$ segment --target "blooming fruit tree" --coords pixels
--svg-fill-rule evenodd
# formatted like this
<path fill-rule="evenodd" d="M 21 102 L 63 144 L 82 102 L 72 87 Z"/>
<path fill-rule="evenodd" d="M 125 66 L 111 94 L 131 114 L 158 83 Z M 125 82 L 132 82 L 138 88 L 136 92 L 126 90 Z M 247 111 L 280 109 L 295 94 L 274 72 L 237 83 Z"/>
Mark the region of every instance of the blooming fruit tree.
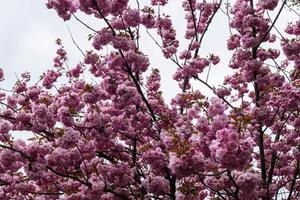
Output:
<path fill-rule="evenodd" d="M 74 17 L 92 32 L 90 39 L 93 50 L 83 53 L 85 59 L 73 68 L 66 67 L 67 54 L 60 40 L 56 41 L 58 48 L 53 68 L 45 72 L 38 83 L 30 84 L 30 73 L 23 73 L 11 91 L 0 92 L 0 200 L 21 200 L 25 199 L 44 200 L 56 199 L 75 200 L 125 200 L 144 199 L 169 200 L 234 199 L 245 200 L 300 199 L 300 75 L 300 21 L 289 23 L 283 31 L 275 26 L 288 2 L 275 0 L 238 0 L 228 5 L 221 1 L 184 0 L 178 4 L 186 15 L 182 17 L 186 20 L 185 46 L 180 44 L 171 17 L 160 12 L 160 8 L 168 4 L 168 0 L 137 1 L 121 0 L 48 0 L 47 7 L 55 10 L 64 21 Z M 201 74 L 213 65 L 218 65 L 221 58 L 214 54 L 200 55 L 203 40 L 217 12 L 224 12 L 226 16 L 223 23 L 227 23 L 231 31 L 227 39 L 227 53 L 231 58 L 228 66 L 232 71 L 231 76 L 226 76 L 221 86 L 212 86 L 201 78 Z M 170 60 L 177 69 L 176 74 L 170 74 L 178 83 L 179 93 L 168 103 L 163 98 L 160 83 L 161 79 L 159 70 L 150 65 L 151 60 L 140 48 L 140 35 L 150 29 L 156 36 L 150 35 L 165 58 Z M 95 30 L 76 17 L 77 11 L 93 16 L 103 23 L 101 30 Z M 21 131 L 28 131 L 35 136 L 29 140 L 14 139 L 14 135 Z M 192 87 L 196 81 L 212 91 L 212 96 L 204 95 L 202 91 Z M 94 81 L 89 82 L 83 78 L 83 73 L 90 73 Z M 0 68 L 0 80 L 4 82 L 5 72 Z M 59 85 L 59 79 L 67 81 Z"/>

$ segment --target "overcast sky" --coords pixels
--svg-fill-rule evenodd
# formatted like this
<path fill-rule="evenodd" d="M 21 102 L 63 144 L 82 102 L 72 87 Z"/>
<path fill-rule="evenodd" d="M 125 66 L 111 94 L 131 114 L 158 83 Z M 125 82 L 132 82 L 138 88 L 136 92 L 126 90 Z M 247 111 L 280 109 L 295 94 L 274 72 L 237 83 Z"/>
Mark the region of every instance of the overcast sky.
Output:
<path fill-rule="evenodd" d="M 90 31 L 75 20 L 71 20 L 66 23 L 60 18 L 56 14 L 54 10 L 48 10 L 45 5 L 46 0 L 11 0 L 2 2 L 0 9 L 0 66 L 5 70 L 6 80 L 4 83 L 0 83 L 0 87 L 10 88 L 16 80 L 15 74 L 20 74 L 25 71 L 31 71 L 34 80 L 37 80 L 40 75 L 52 66 L 52 61 L 55 55 L 56 47 L 55 42 L 56 38 L 61 38 L 68 54 L 69 60 L 69 64 L 71 67 L 82 60 L 82 56 L 72 41 L 67 27 L 69 27 L 78 45 L 84 50 L 90 50 L 91 46 L 87 39 Z M 228 73 L 227 66 L 230 55 L 226 49 L 226 42 L 229 33 L 226 16 L 219 11 L 205 38 L 200 53 L 200 57 L 205 57 L 211 53 L 215 53 L 221 57 L 221 63 L 211 69 L 210 83 L 216 85 L 222 83 L 224 74 Z M 148 36 L 144 36 L 141 43 L 142 49 L 150 58 L 151 67 L 159 68 L 162 74 L 162 84 L 164 95 L 168 100 L 176 94 L 176 83 L 172 80 L 172 76 L 176 70 L 176 66 L 171 62 L 165 60 L 162 56 L 160 51 L 151 40 Z M 180 39 L 180 44 L 185 43 L 182 39 L 184 34 L 185 20 L 179 0 L 172 0 L 164 10 L 171 15 L 176 29 Z M 101 28 L 102 24 L 99 19 L 84 15 L 78 14 L 78 17 L 97 30 Z M 295 19 L 295 15 L 285 11 L 279 22 L 279 26 L 283 27 L 287 22 Z M 207 90 L 197 82 L 196 88 L 201 88 L 201 90 Z M 142 3 L 147 0 L 141 0 Z"/>

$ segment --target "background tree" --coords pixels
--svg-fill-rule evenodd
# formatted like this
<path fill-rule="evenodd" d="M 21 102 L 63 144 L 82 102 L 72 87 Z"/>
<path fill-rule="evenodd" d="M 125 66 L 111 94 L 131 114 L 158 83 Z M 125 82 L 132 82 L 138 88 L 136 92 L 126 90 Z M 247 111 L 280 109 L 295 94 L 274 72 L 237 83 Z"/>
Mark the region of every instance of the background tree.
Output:
<path fill-rule="evenodd" d="M 300 119 L 299 113 L 300 85 L 298 72 L 300 68 L 300 21 L 288 24 L 284 32 L 275 26 L 287 2 L 274 0 L 260 0 L 256 2 L 245 0 L 238 0 L 232 3 L 189 0 L 178 2 L 185 12 L 186 26 L 186 46 L 180 44 L 169 15 L 161 13 L 161 7 L 167 4 L 168 0 L 153 0 L 149 3 L 125 0 L 48 0 L 47 7 L 55 10 L 64 21 L 73 17 L 91 31 L 90 39 L 94 50 L 85 52 L 78 47 L 85 58 L 74 67 L 66 66 L 67 54 L 60 39 L 56 41 L 58 48 L 53 68 L 45 72 L 37 84 L 29 84 L 30 74 L 24 72 L 12 90 L 1 94 L 0 131 L 0 199 L 33 199 L 42 200 L 55 199 L 78 200 L 111 199 L 239 199 L 243 200 L 299 199 Z M 228 67 L 232 69 L 232 74 L 224 78 L 224 84 L 218 87 L 211 86 L 201 75 L 204 70 L 210 71 L 211 66 L 219 63 L 220 57 L 214 54 L 199 55 L 203 40 L 217 12 L 223 12 L 226 16 L 223 23 L 228 23 L 230 31 L 226 46 L 231 59 Z M 166 58 L 172 61 L 177 70 L 173 77 L 177 81 L 181 92 L 174 97 L 170 103 L 164 101 L 160 87 L 160 76 L 159 69 L 149 67 L 151 60 L 142 52 L 140 39 L 142 34 L 147 34 Z M 95 30 L 77 17 L 76 12 L 92 15 L 104 24 L 102 30 Z M 27 141 L 13 139 L 12 131 L 31 131 L 35 136 Z M 212 91 L 213 96 L 209 97 L 193 86 L 197 81 Z M 93 78 L 93 82 L 83 78 L 87 70 Z M 4 80 L 4 72 L 0 68 L 0 81 Z M 57 83 L 60 78 L 64 84 Z"/>

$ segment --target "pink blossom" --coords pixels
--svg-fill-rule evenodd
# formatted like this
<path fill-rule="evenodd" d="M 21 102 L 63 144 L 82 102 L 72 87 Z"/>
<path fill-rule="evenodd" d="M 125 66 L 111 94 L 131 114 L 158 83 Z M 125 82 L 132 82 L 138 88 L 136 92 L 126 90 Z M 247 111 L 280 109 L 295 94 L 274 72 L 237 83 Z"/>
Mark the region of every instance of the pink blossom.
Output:
<path fill-rule="evenodd" d="M 14 126 L 13 125 L 12 123 L 6 120 L 1 120 L 0 123 L 0 133 L 3 134 L 8 134 L 10 130 L 12 130 Z"/>
<path fill-rule="evenodd" d="M 77 1 L 71 0 L 48 0 L 48 3 L 46 4 L 49 9 L 55 9 L 60 17 L 64 19 L 64 21 L 69 20 L 72 14 L 76 12 L 78 8 L 79 5 L 78 5 Z"/>
<path fill-rule="evenodd" d="M 0 68 L 0 81 L 3 81 L 4 79 L 4 72 L 2 68 Z"/>
<path fill-rule="evenodd" d="M 154 5 L 166 5 L 168 2 L 168 0 L 151 0 L 151 4 Z"/>
<path fill-rule="evenodd" d="M 146 180 L 145 180 L 144 184 L 147 191 L 147 192 L 159 195 L 163 195 L 168 193 L 169 191 L 169 186 L 168 179 L 167 181 L 164 177 L 158 176 L 154 176 L 156 177 L 150 177 Z"/>
<path fill-rule="evenodd" d="M 133 27 L 134 27 L 140 24 L 141 20 L 139 11 L 135 9 L 127 9 L 123 11 L 123 17 L 124 21 L 128 26 Z"/>
<path fill-rule="evenodd" d="M 278 0 L 260 0 L 258 3 L 258 5 L 262 7 L 264 9 L 273 10 L 277 7 L 278 3 Z"/>
<path fill-rule="evenodd" d="M 91 44 L 95 47 L 94 48 L 98 50 L 102 49 L 102 47 L 106 45 L 112 41 L 113 37 L 113 36 L 110 30 L 105 28 L 104 28 L 100 30 L 94 38 L 93 44 Z"/>

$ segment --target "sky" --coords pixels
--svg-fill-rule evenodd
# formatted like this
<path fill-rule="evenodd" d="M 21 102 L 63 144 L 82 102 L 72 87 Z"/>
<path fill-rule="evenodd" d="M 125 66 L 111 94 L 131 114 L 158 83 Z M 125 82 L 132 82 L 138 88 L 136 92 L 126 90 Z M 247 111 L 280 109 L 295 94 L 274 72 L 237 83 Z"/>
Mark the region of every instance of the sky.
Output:
<path fill-rule="evenodd" d="M 68 26 L 76 42 L 83 50 L 90 50 L 91 47 L 88 41 L 88 34 L 92 32 L 87 29 L 75 20 L 65 22 L 57 16 L 54 10 L 48 10 L 45 5 L 45 1 L 16 0 L 12 1 L 4 1 L 0 9 L 0 65 L 5 71 L 6 81 L 0 83 L 0 87 L 9 89 L 17 79 L 23 71 L 28 71 L 32 72 L 32 80 L 37 80 L 40 75 L 52 66 L 52 61 L 55 56 L 56 47 L 55 42 L 56 38 L 61 38 L 68 54 L 69 64 L 71 66 L 82 60 L 82 56 L 72 41 L 68 30 Z M 162 88 L 166 99 L 170 100 L 178 91 L 174 89 L 176 82 L 172 80 L 172 76 L 176 70 L 176 65 L 173 63 L 164 59 L 161 52 L 155 45 L 153 41 L 148 36 L 142 38 L 141 46 L 145 54 L 149 55 L 152 68 L 159 68 L 162 74 Z M 171 1 L 167 7 L 163 10 L 167 12 L 172 11 L 174 23 L 178 36 L 183 36 L 185 23 L 183 12 L 177 1 Z M 220 26 L 214 26 L 221 30 L 212 27 L 211 31 L 218 36 L 213 39 L 214 43 L 206 43 L 212 49 L 203 55 L 204 57 L 213 52 L 213 47 L 217 50 L 216 54 L 221 54 L 226 44 L 224 40 L 219 36 L 226 31 L 220 29 Z M 103 26 L 99 19 L 78 13 L 77 16 L 86 23 L 97 30 Z M 218 69 L 214 75 L 219 76 Z M 219 14 L 217 17 L 225 17 Z M 222 49 L 217 47 L 223 45 Z M 214 69 L 210 72 L 214 74 Z M 141 0 L 142 4 L 146 1 Z"/>
<path fill-rule="evenodd" d="M 19 0 L 14 1 L 5 1 L 4 6 L 1 6 L 0 11 L 0 31 L 1 35 L 0 40 L 0 65 L 5 69 L 7 81 L 6 82 L 15 80 L 15 73 L 19 74 L 25 71 L 29 71 L 33 72 L 33 78 L 37 77 L 46 70 L 51 68 L 53 58 L 57 47 L 55 43 L 56 38 L 61 38 L 65 44 L 71 59 L 73 63 L 73 59 L 78 61 L 82 58 L 71 42 L 70 36 L 66 27 L 69 25 L 71 30 L 73 29 L 74 34 L 78 37 L 82 46 L 86 46 L 87 39 L 82 36 L 87 36 L 88 33 L 77 24 L 73 23 L 64 23 L 61 19 L 57 17 L 56 13 L 47 9 L 45 5 L 45 1 L 31 1 L 27 0 L 23 1 Z"/>
<path fill-rule="evenodd" d="M 4 69 L 5 73 L 6 81 L 0 83 L 0 88 L 11 88 L 15 82 L 22 72 L 27 71 L 32 72 L 32 78 L 35 82 L 41 74 L 52 67 L 52 61 L 55 56 L 56 47 L 55 40 L 60 37 L 67 51 L 69 60 L 68 63 L 70 67 L 74 66 L 83 59 L 82 55 L 73 43 L 68 28 L 70 29 L 77 44 L 84 50 L 91 50 L 91 46 L 87 36 L 92 32 L 74 19 L 66 22 L 59 18 L 54 10 L 48 10 L 45 5 L 46 0 L 41 0 L 37 1 L 31 0 L 12 0 L 2 2 L 0 9 L 0 66 Z M 226 41 L 229 35 L 229 31 L 227 21 L 227 17 L 222 12 L 218 12 L 204 39 L 200 53 L 200 57 L 205 57 L 212 53 L 221 56 L 221 63 L 212 67 L 210 74 L 209 83 L 216 86 L 223 82 L 223 77 L 231 71 L 227 68 L 231 55 L 226 48 Z M 176 65 L 170 61 L 164 59 L 161 52 L 155 45 L 156 44 L 146 35 L 141 38 L 141 47 L 143 52 L 150 57 L 151 68 L 157 68 L 161 71 L 163 95 L 168 102 L 178 91 L 177 83 L 171 78 L 176 70 Z M 179 0 L 172 0 L 162 11 L 171 15 L 180 43 L 185 48 L 187 43 L 183 40 L 185 23 L 184 14 Z M 103 25 L 100 20 L 93 17 L 78 13 L 77 16 L 83 21 L 98 31 Z M 290 19 L 296 19 L 296 15 L 290 12 L 285 11 L 283 15 L 279 19 L 278 26 L 284 27 Z M 200 89 L 204 93 L 209 92 L 207 88 L 199 83 L 193 83 L 194 87 Z M 139 0 L 142 6 L 147 0 Z M 207 72 L 204 72 L 202 76 L 204 78 Z"/>

